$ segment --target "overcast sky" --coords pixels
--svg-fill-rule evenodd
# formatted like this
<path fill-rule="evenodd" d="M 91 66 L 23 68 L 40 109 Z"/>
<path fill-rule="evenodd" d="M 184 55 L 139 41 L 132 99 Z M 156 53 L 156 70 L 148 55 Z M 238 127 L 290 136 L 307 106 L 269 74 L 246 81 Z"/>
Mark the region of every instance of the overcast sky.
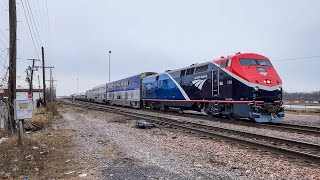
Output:
<path fill-rule="evenodd" d="M 79 83 L 79 92 L 108 81 L 108 50 L 112 50 L 111 59 L 111 80 L 116 80 L 145 71 L 161 72 L 170 69 L 180 68 L 195 63 L 205 62 L 238 52 L 251 52 L 261 54 L 269 57 L 283 80 L 284 89 L 291 92 L 296 91 L 311 91 L 320 90 L 319 76 L 320 56 L 320 1 L 316 0 L 303 1 L 295 0 L 279 1 L 273 0 L 257 1 L 253 0 L 231 1 L 203 0 L 199 1 L 183 0 L 163 0 L 159 1 L 141 0 L 94 0 L 29 0 L 38 31 L 34 35 L 40 45 L 44 46 L 48 61 L 47 65 L 54 66 L 53 73 L 57 86 L 57 95 L 66 95 L 77 92 L 77 78 Z M 31 62 L 25 59 L 40 57 L 40 48 L 36 45 L 38 53 L 36 53 L 28 28 L 28 24 L 22 6 L 28 7 L 26 1 L 17 0 L 18 21 L 18 84 L 24 85 L 25 75 L 24 71 Z M 8 39 L 8 15 L 7 6 L 8 0 L 1 0 L 0 28 Z M 6 57 L 5 45 L 1 42 L 1 60 L 3 64 Z M 283 60 L 312 56 L 319 56 L 315 58 L 292 60 Z M 7 44 L 5 37 L 0 33 L 0 40 Z M 0 76 L 5 74 L 4 68 L 0 65 L 1 69 Z"/>

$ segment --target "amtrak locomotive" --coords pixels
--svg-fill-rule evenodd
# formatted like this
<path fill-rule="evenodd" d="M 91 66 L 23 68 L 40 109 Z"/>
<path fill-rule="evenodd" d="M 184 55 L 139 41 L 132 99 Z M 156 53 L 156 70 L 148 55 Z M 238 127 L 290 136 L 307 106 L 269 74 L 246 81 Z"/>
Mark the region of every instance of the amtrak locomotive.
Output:
<path fill-rule="evenodd" d="M 94 93 L 94 90 L 87 91 L 87 100 L 94 102 L 102 102 L 107 104 L 129 106 L 137 108 L 148 108 L 157 109 L 165 111 L 173 109 L 186 110 L 196 110 L 214 116 L 224 116 L 237 119 L 242 118 L 253 120 L 257 122 L 266 122 L 279 123 L 283 122 L 284 112 L 282 104 L 282 81 L 268 58 L 261 55 L 250 53 L 237 53 L 237 54 L 200 64 L 194 64 L 188 67 L 159 73 L 148 72 L 124 79 L 103 85 L 105 87 L 105 91 L 97 97 L 88 95 Z M 102 96 L 102 100 L 95 100 Z"/>

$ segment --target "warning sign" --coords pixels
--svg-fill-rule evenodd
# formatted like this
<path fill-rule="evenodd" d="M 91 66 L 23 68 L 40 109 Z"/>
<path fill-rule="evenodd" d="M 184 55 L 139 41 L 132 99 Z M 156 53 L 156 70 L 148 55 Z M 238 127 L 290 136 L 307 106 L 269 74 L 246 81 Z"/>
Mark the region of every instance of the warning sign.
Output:
<path fill-rule="evenodd" d="M 15 100 L 15 118 L 16 120 L 25 119 L 31 119 L 32 117 L 33 106 L 33 102 L 32 99 L 27 99 L 23 100 Z"/>
<path fill-rule="evenodd" d="M 23 103 L 19 104 L 19 106 L 20 109 L 24 108 L 28 108 L 28 104 L 26 103 Z"/>

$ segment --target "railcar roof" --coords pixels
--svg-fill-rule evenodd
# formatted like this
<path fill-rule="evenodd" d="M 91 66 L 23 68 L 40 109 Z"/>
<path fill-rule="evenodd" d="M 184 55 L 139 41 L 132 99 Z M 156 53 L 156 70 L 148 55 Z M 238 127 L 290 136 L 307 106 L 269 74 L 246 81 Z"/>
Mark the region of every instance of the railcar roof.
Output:
<path fill-rule="evenodd" d="M 167 72 L 163 72 L 148 76 L 148 77 L 152 77 L 160 75 L 167 73 L 175 72 L 180 71 L 186 69 L 193 68 L 191 67 L 196 67 L 212 63 L 211 61 L 207 61 L 207 62 L 192 64 L 192 65 L 177 69 L 168 71 Z"/>

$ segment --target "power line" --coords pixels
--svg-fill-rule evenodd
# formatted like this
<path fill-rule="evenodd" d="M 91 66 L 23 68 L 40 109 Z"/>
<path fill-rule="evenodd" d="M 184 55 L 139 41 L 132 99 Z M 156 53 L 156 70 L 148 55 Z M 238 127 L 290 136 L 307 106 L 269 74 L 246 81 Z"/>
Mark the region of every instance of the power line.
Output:
<path fill-rule="evenodd" d="M 31 37 L 35 50 L 38 58 L 40 58 L 39 54 L 36 47 L 37 47 L 34 40 L 33 34 L 31 30 L 27 15 L 26 10 L 25 12 L 25 7 L 23 1 L 24 0 L 21 0 L 23 9 L 27 22 L 28 27 Z"/>
<path fill-rule="evenodd" d="M 22 26 L 19 27 L 23 27 L 22 28 L 27 37 L 31 40 L 32 40 L 30 35 L 29 34 L 25 24 L 22 19 L 22 18 L 20 19 L 22 20 L 18 22 L 21 22 Z M 38 54 L 37 49 L 35 46 L 33 46 L 36 54 Z M 17 12 L 20 18 L 21 17 L 22 17 L 23 16 L 21 16 L 19 11 L 17 11 Z M 19 43 L 20 45 L 24 43 L 21 43 L 23 42 Z"/>
<path fill-rule="evenodd" d="M 9 9 L 8 4 L 4 2 L 5 5 L 7 9 Z"/>
<path fill-rule="evenodd" d="M 1 38 L 0 41 L 6 48 L 7 46 L 2 40 Z"/>
<path fill-rule="evenodd" d="M 47 26 L 48 34 L 47 38 L 48 42 L 49 49 L 48 50 L 47 57 L 50 57 L 48 58 L 47 58 L 49 61 L 52 53 L 52 48 L 51 33 L 50 20 L 49 15 L 48 2 L 49 1 L 45 0 L 45 5 L 46 13 L 44 14 L 46 14 L 45 18 L 46 16 L 46 21 L 45 21 Z"/>
<path fill-rule="evenodd" d="M 0 31 L 3 36 L 6 40 L 8 42 L 9 42 L 8 38 L 7 38 L 1 29 L 0 30 Z"/>
<path fill-rule="evenodd" d="M 302 60 L 309 59 L 320 58 L 320 56 L 311 56 L 307 57 L 300 57 L 294 58 L 280 59 L 273 60 L 274 62 L 279 61 L 289 61 Z"/>
<path fill-rule="evenodd" d="M 28 0 L 25 1 L 27 2 L 26 5 L 27 7 L 28 5 L 29 9 L 33 22 L 33 24 L 35 28 L 37 34 L 41 45 L 43 45 L 41 38 L 39 34 L 38 29 L 36 25 L 36 22 L 34 18 L 32 10 L 30 4 Z"/>
<path fill-rule="evenodd" d="M 24 7 L 24 5 L 23 0 L 21 0 L 23 7 L 27 8 L 26 9 L 28 17 L 28 19 L 31 25 L 31 28 L 33 32 L 34 38 L 35 36 L 35 41 L 38 46 L 39 47 L 40 47 L 36 32 L 34 27 L 35 25 L 35 24 L 32 20 L 32 18 L 30 14 L 31 14 L 29 10 L 28 1 L 26 1 L 27 3 L 26 3 Z"/>

